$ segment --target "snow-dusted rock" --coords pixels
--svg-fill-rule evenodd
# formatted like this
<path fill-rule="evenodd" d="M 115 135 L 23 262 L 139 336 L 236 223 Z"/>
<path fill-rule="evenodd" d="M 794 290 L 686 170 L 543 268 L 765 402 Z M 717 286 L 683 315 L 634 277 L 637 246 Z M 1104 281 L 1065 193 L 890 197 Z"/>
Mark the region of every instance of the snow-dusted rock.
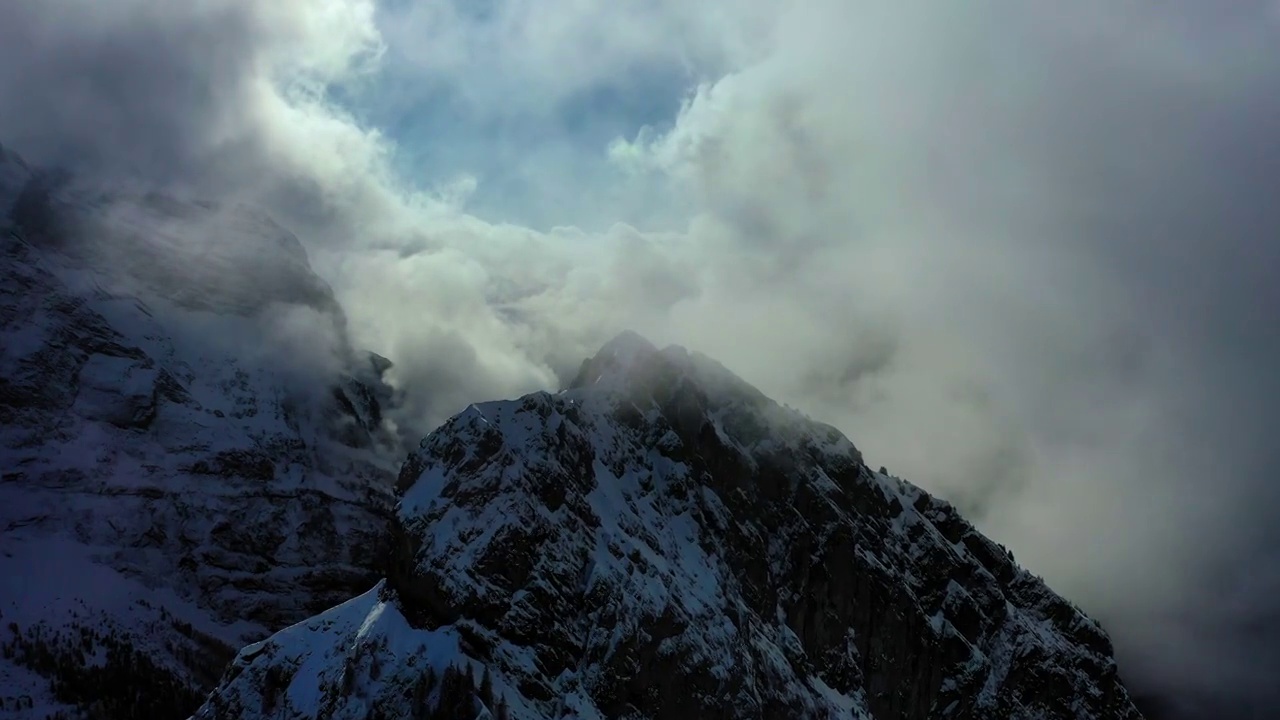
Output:
<path fill-rule="evenodd" d="M 0 197 L 14 208 L 0 207 L 0 640 L 0 717 L 44 717 L 47 712 L 92 708 L 101 717 L 175 717 L 192 711 L 240 646 L 367 590 L 378 579 L 399 449 L 380 412 L 392 395 L 381 379 L 385 360 L 354 352 L 346 342 L 344 317 L 327 286 L 310 269 L 298 240 L 256 213 L 86 186 L 32 171 L 10 152 L 0 150 Z"/>
<path fill-rule="evenodd" d="M 197 718 L 377 718 L 474 717 L 485 712 L 521 718 L 1140 718 L 1118 676 L 1109 638 L 1096 623 L 1018 566 L 1006 551 L 980 535 L 947 504 L 900 480 L 868 469 L 857 449 L 838 432 L 777 405 L 715 362 L 677 347 L 660 350 L 627 333 L 586 363 L 569 390 L 471 406 L 425 438 L 401 469 L 391 572 L 384 586 L 242 651 Z M 459 708 L 438 711 L 435 679 L 452 666 L 493 687 Z"/>

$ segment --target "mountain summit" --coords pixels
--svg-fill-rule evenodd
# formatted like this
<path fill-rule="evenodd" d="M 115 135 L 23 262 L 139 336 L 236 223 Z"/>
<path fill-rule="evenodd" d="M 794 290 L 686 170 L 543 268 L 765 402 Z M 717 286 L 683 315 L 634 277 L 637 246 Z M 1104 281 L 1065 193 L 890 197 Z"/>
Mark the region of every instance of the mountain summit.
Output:
<path fill-rule="evenodd" d="M 731 718 L 1140 718 L 1118 676 L 1109 639 L 1099 625 L 1015 564 L 1008 552 L 976 532 L 950 505 L 899 479 L 869 470 L 855 446 L 838 431 L 782 407 L 710 359 L 674 346 L 661 350 L 629 332 L 606 345 L 563 392 L 472 405 L 427 436 L 401 469 L 388 577 L 367 593 L 241 651 L 197 718 Z"/>

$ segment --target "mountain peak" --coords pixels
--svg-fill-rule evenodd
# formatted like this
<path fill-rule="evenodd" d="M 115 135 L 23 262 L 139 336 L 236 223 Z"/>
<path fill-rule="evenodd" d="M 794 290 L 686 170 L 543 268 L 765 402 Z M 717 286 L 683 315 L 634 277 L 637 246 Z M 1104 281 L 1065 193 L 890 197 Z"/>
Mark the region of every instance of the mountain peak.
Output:
<path fill-rule="evenodd" d="M 584 360 L 576 377 L 567 389 L 576 397 L 597 399 L 622 396 L 638 403 L 669 398 L 674 394 L 693 392 L 718 404 L 734 403 L 759 408 L 777 405 L 762 393 L 716 360 L 678 345 L 669 345 L 661 350 L 642 336 L 628 329 L 607 343 L 592 357 Z"/>
<path fill-rule="evenodd" d="M 568 391 L 472 405 L 426 437 L 402 467 L 386 583 L 364 596 L 243 651 L 197 719 L 264 718 L 280 708 L 291 717 L 440 717 L 423 673 L 491 674 L 491 690 L 463 700 L 459 716 L 474 717 L 507 705 L 511 718 L 770 718 L 869 720 L 876 718 L 1140 718 L 1117 675 L 1110 642 L 1099 626 L 1014 563 L 1007 551 L 979 534 L 944 501 L 867 467 L 857 449 L 838 431 L 783 408 L 709 358 L 673 346 L 661 351 L 635 333 L 623 333 L 586 363 Z"/>
<path fill-rule="evenodd" d="M 623 361 L 637 359 L 658 352 L 657 347 L 646 338 L 631 330 L 624 330 L 603 346 L 596 357 L 609 356 Z"/>
<path fill-rule="evenodd" d="M 570 385 L 570 389 L 582 388 L 612 381 L 617 382 L 632 374 L 635 369 L 659 353 L 658 348 L 648 340 L 634 331 L 626 330 L 604 344 L 596 354 L 583 362 L 578 374 Z"/>

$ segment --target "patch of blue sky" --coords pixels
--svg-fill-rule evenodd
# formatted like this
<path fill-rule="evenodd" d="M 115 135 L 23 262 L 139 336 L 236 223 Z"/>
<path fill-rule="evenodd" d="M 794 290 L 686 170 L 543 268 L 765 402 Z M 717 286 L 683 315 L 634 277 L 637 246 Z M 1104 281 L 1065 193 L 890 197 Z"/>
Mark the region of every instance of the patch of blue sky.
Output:
<path fill-rule="evenodd" d="M 567 93 L 558 101 L 521 112 L 479 101 L 466 90 L 467 77 L 448 78 L 421 73 L 408 63 L 398 63 L 393 49 L 375 79 L 356 85 L 332 89 L 331 96 L 365 126 L 376 128 L 396 144 L 395 169 L 409 184 L 426 190 L 451 184 L 462 176 L 478 181 L 466 209 L 492 222 L 508 222 L 544 229 L 563 224 L 598 230 L 617 221 L 643 226 L 671 226 L 671 219 L 655 217 L 656 190 L 627 179 L 607 158 L 607 147 L 617 138 L 633 139 L 644 126 L 660 131 L 672 125 L 683 101 L 697 81 L 686 68 L 672 63 L 630 67 L 626 73 Z"/>

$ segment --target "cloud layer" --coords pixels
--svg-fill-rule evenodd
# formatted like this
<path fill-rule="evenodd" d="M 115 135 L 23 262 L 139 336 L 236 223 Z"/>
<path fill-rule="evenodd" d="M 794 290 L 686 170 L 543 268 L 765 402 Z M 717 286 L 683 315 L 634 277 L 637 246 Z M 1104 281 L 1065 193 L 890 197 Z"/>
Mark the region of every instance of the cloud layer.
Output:
<path fill-rule="evenodd" d="M 1280 26 L 1269 4 L 1075 2 L 1058 6 L 989 0 L 948 7 L 844 1 L 659 3 L 500 0 L 479 4 L 314 0 L 80 3 L 69 0 L 17 0 L 0 30 L 0 139 L 42 162 L 61 162 L 264 206 L 300 235 L 346 307 L 360 341 L 397 361 L 397 380 L 412 400 L 405 421 L 428 426 L 474 400 L 553 386 L 600 342 L 624 327 L 712 354 L 766 392 L 846 430 L 873 462 L 956 501 L 1028 566 L 1108 623 L 1128 673 L 1144 687 L 1186 698 L 1223 694 L 1265 706 L 1280 655 L 1256 630 L 1273 624 L 1280 560 L 1273 531 L 1278 459 L 1266 431 L 1277 418 L 1279 341 L 1267 326 L 1280 304 L 1280 207 L 1268 196 L 1280 183 Z"/>

